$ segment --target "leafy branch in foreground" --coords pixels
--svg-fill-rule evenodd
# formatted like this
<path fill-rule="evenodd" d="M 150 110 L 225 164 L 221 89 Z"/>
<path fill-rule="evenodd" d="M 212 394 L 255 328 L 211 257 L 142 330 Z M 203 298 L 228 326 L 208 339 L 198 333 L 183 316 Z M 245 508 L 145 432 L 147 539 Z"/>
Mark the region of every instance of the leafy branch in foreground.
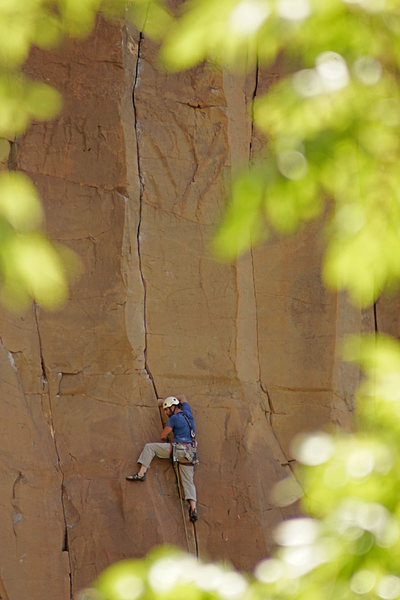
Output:
<path fill-rule="evenodd" d="M 267 149 L 249 171 L 245 165 L 235 184 L 224 222 L 216 239 L 215 248 L 220 255 L 232 258 L 266 236 L 270 227 L 284 233 L 291 233 L 304 222 L 322 215 L 327 201 L 331 209 L 325 221 L 327 248 L 323 270 L 325 282 L 336 289 L 346 289 L 355 303 L 365 306 L 376 300 L 382 291 L 397 284 L 400 278 L 400 268 L 396 258 L 400 250 L 399 178 L 397 166 L 400 159 L 400 95 L 397 75 L 400 64 L 400 7 L 397 1 L 362 0 L 222 0 L 193 0 L 182 3 L 180 12 L 168 29 L 163 41 L 162 56 L 167 67 L 174 69 L 188 68 L 206 59 L 234 69 L 252 69 L 257 64 L 269 66 L 283 54 L 286 74 L 266 95 L 256 100 L 253 113 L 256 125 L 268 135 Z"/>
<path fill-rule="evenodd" d="M 59 307 L 68 295 L 68 280 L 77 270 L 78 264 L 77 257 L 65 247 L 51 243 L 44 232 L 44 215 L 38 194 L 32 182 L 22 173 L 6 170 L 12 144 L 26 131 L 32 120 L 42 121 L 54 118 L 61 108 L 61 97 L 55 89 L 44 83 L 30 79 L 23 72 L 23 66 L 33 45 L 47 50 L 53 48 L 68 36 L 82 36 L 90 33 L 98 10 L 111 14 L 124 12 L 126 2 L 120 0 L 32 0 L 3 0 L 0 4 L 0 159 L 2 166 L 0 177 L 0 299 L 10 310 L 23 310 L 34 298 L 42 307 L 53 308 Z"/>

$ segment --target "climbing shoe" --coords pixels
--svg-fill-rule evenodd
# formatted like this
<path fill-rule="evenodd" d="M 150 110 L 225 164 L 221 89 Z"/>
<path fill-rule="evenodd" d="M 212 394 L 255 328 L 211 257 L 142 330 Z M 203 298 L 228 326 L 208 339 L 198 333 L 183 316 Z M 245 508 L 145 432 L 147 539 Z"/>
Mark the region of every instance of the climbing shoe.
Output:
<path fill-rule="evenodd" d="M 190 506 L 189 511 L 189 518 L 192 523 L 195 523 L 198 519 L 198 517 L 196 509 L 192 509 Z"/>
<path fill-rule="evenodd" d="M 134 473 L 136 474 L 126 476 L 126 480 L 131 481 L 140 481 L 144 482 L 146 478 L 146 474 L 142 475 L 144 476 L 139 476 L 138 473 Z"/>

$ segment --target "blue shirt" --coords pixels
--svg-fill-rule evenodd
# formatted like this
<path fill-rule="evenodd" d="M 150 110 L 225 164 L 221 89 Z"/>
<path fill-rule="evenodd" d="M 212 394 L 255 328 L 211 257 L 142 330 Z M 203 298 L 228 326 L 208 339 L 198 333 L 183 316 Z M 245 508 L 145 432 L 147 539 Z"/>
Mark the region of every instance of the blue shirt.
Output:
<path fill-rule="evenodd" d="M 193 441 L 190 432 L 190 428 L 188 423 L 184 415 L 187 417 L 192 427 L 193 431 L 195 431 L 194 420 L 189 404 L 186 402 L 182 402 L 182 412 L 178 412 L 172 415 L 168 420 L 167 425 L 172 428 L 174 435 L 174 442 L 183 442 L 190 443 Z"/>

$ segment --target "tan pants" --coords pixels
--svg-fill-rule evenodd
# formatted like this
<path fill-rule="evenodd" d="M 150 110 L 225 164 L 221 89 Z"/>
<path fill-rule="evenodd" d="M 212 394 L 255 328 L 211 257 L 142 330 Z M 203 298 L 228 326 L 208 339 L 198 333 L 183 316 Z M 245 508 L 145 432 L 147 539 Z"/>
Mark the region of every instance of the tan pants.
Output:
<path fill-rule="evenodd" d="M 149 443 L 145 445 L 139 457 L 137 462 L 149 468 L 152 460 L 156 455 L 158 458 L 167 459 L 171 457 L 171 443 L 157 442 L 155 443 Z M 178 468 L 179 468 L 180 479 L 184 490 L 185 500 L 197 500 L 196 489 L 194 483 L 194 467 L 189 465 L 179 464 Z M 178 459 L 184 459 L 184 451 L 177 449 L 177 455 Z"/>

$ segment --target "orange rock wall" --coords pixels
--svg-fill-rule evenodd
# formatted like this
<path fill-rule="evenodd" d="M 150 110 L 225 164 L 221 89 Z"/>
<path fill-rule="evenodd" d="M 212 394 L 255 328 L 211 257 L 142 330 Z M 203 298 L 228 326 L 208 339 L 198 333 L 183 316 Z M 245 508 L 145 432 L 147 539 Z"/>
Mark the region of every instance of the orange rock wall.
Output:
<path fill-rule="evenodd" d="M 173 543 L 194 551 L 193 529 L 189 522 L 187 541 L 174 474 L 168 461 L 154 461 L 145 485 L 125 482 L 125 475 L 136 468 L 136 459 L 144 442 L 158 439 L 161 423 L 156 396 L 187 394 L 196 417 L 201 459 L 196 475 L 199 497 L 199 520 L 196 530 L 201 557 L 230 560 L 241 569 L 249 569 L 271 549 L 271 529 L 284 513 L 270 505 L 270 487 L 289 472 L 290 440 L 299 430 L 315 428 L 328 421 L 348 425 L 358 372 L 338 361 L 338 349 L 345 332 L 374 330 L 374 312 L 351 309 L 343 297 L 327 292 L 320 281 L 321 238 L 318 224 L 289 239 L 274 238 L 231 265 L 221 264 L 208 252 L 211 239 L 221 215 L 233 173 L 261 143 L 248 120 L 249 103 L 277 74 L 240 77 L 201 65 L 189 72 L 169 75 L 158 69 L 154 45 L 125 24 L 111 24 L 99 19 L 91 37 L 83 42 L 70 42 L 54 53 L 33 52 L 26 69 L 28 74 L 54 84 L 64 96 L 64 110 L 54 122 L 34 124 L 12 149 L 16 167 L 31 176 L 44 199 L 49 235 L 74 249 L 80 255 L 85 273 L 72 287 L 70 299 L 61 312 L 47 313 L 36 307 L 17 318 L 1 311 L 0 381 L 2 386 L 0 473 L 0 599 L 67 600 L 87 585 L 111 562 L 127 556 L 141 557 L 156 543 Z M 391 326 L 390 309 L 382 312 L 387 328 Z"/>

